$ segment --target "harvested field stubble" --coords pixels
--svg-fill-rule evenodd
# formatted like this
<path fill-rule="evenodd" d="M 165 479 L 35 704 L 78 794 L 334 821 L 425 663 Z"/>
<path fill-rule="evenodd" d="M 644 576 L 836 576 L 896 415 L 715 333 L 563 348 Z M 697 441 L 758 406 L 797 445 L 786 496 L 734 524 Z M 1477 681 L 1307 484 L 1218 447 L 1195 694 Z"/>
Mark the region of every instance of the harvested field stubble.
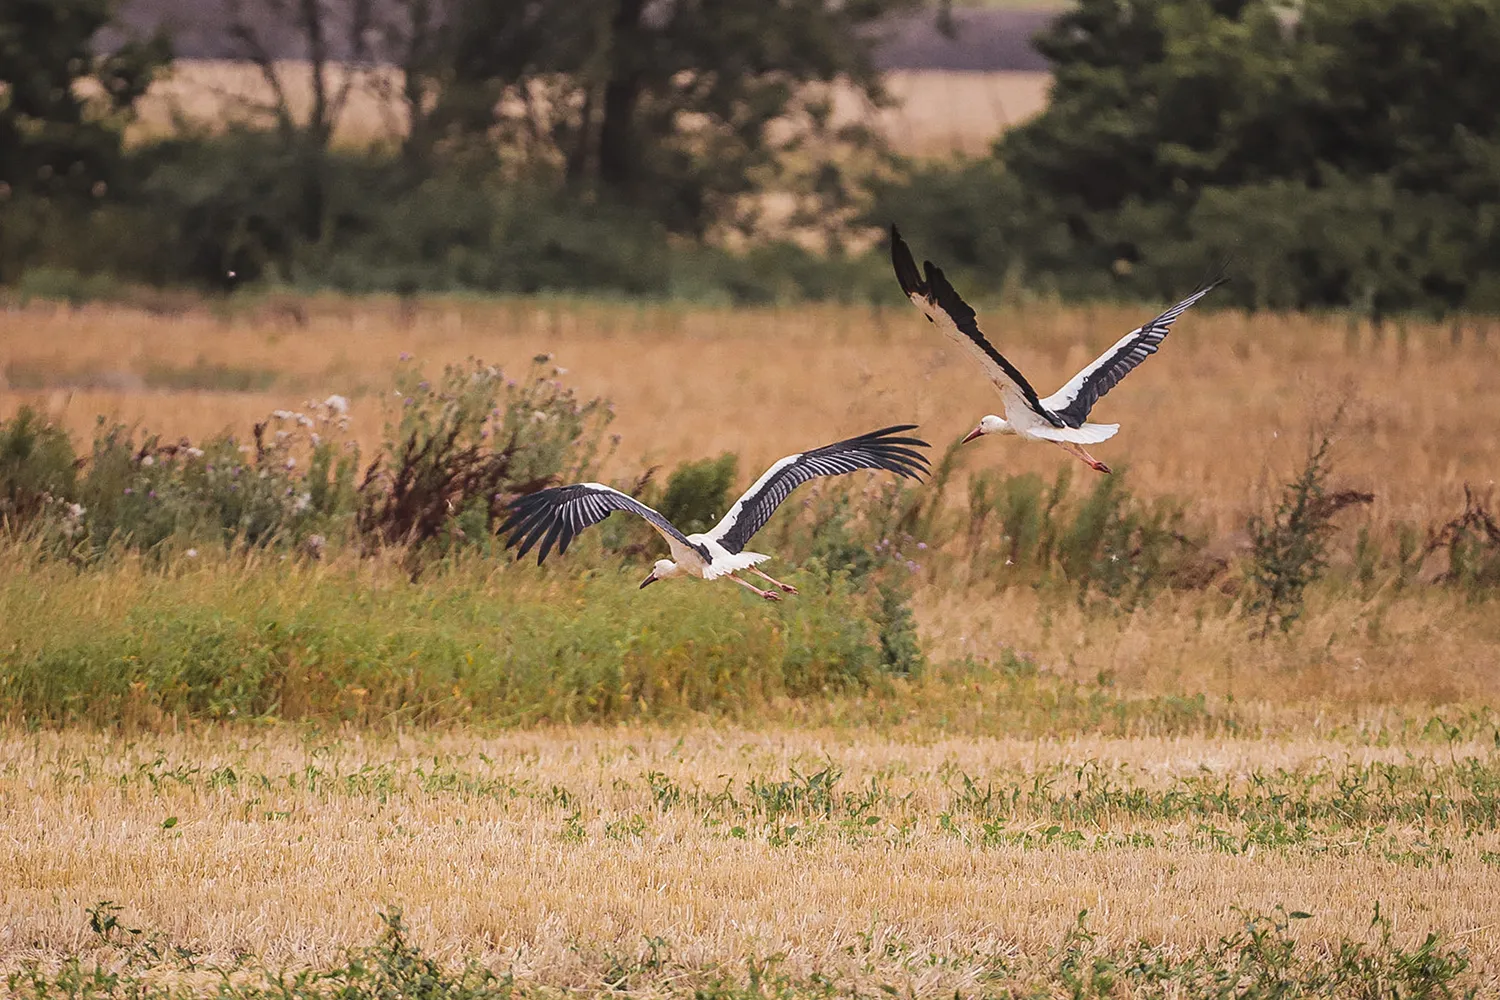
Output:
<path fill-rule="evenodd" d="M 1246 913 L 1306 912 L 1287 940 L 1316 963 L 1344 942 L 1376 942 L 1375 904 L 1408 949 L 1430 930 L 1463 947 L 1481 978 L 1497 971 L 1494 901 L 1499 891 L 1493 751 L 1480 744 L 1379 747 L 1313 740 L 1171 739 L 1028 741 L 942 738 L 915 744 L 865 734 L 555 730 L 484 739 L 467 736 L 379 737 L 205 732 L 106 749 L 82 735 L 9 736 L 0 746 L 0 786 L 13 815 L 29 815 L 0 864 L 0 952 L 6 965 L 70 952 L 118 963 L 119 949 L 87 932 L 84 911 L 103 897 L 122 907 L 122 922 L 192 951 L 199 965 L 250 953 L 271 964 L 325 966 L 374 935 L 376 909 L 400 907 L 415 939 L 447 962 L 471 955 L 528 983 L 597 990 L 624 966 L 634 971 L 623 989 L 675 992 L 775 956 L 775 973 L 805 987 L 819 976 L 863 993 L 885 986 L 920 996 L 973 994 L 1058 976 L 1047 965 L 1083 910 L 1103 952 L 1156 941 L 1177 961 L 1242 930 Z"/>

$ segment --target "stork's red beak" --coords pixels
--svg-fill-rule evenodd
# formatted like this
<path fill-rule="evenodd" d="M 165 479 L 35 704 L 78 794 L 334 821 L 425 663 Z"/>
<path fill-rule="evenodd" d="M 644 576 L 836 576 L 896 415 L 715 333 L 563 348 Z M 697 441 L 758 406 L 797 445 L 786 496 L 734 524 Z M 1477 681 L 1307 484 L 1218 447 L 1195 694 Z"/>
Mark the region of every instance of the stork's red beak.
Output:
<path fill-rule="evenodd" d="M 983 435 L 983 431 L 982 426 L 976 426 L 962 441 L 961 443 L 967 443 Z"/>
<path fill-rule="evenodd" d="M 654 570 L 640 585 L 638 589 L 643 589 L 647 586 L 657 581 L 658 579 Z"/>

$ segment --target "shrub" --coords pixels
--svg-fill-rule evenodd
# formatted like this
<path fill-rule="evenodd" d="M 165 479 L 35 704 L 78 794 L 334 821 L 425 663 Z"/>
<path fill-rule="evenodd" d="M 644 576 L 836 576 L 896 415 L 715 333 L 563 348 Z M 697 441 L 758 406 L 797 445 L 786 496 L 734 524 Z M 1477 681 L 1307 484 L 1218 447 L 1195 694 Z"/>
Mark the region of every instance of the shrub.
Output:
<path fill-rule="evenodd" d="M 442 536 L 450 543 L 488 539 L 506 516 L 509 495 L 539 488 L 558 476 L 584 477 L 590 470 L 612 411 L 601 399 L 582 401 L 559 381 L 547 355 L 538 355 L 520 380 L 507 378 L 502 370 L 473 360 L 468 365 L 448 365 L 435 385 L 414 365 L 400 371 L 395 395 L 401 402 L 387 424 L 383 452 L 370 464 L 359 487 L 358 531 L 368 545 L 408 545 L 415 556 L 425 544 Z"/>
<path fill-rule="evenodd" d="M 1443 552 L 1447 559 L 1447 568 L 1439 578 L 1441 582 L 1464 588 L 1476 596 L 1500 586 L 1500 524 L 1486 499 L 1475 495 L 1469 485 L 1464 486 L 1464 508 L 1461 513 L 1438 527 L 1429 530 L 1427 540 L 1418 563 L 1437 552 Z"/>
<path fill-rule="evenodd" d="M 1095 478 L 1089 494 L 1081 499 L 1071 499 L 1072 468 L 1065 464 L 1049 487 L 1036 474 L 1006 475 L 988 469 L 971 478 L 967 526 L 967 549 L 977 576 L 1004 581 L 1065 581 L 1076 588 L 1081 601 L 1093 595 L 1127 609 L 1180 579 L 1179 571 L 1197 546 L 1183 531 L 1181 506 L 1169 498 L 1145 502 L 1130 494 L 1125 473 Z"/>
<path fill-rule="evenodd" d="M 730 494 L 737 472 L 737 455 L 726 453 L 718 458 L 684 462 L 670 474 L 665 493 L 657 508 L 685 533 L 705 532 L 726 513 L 731 503 Z"/>
<path fill-rule="evenodd" d="M 1245 604 L 1245 614 L 1261 618 L 1260 636 L 1268 636 L 1274 627 L 1287 632 L 1303 614 L 1306 589 L 1320 577 L 1327 564 L 1327 548 L 1334 515 L 1346 507 L 1373 502 L 1373 494 L 1350 490 L 1328 493 L 1327 482 L 1331 472 L 1331 431 L 1326 431 L 1310 449 L 1300 474 L 1285 486 L 1274 510 L 1268 515 L 1253 515 L 1246 526 L 1252 548 L 1248 570 L 1249 596 Z"/>
<path fill-rule="evenodd" d="M 45 421 L 31 407 L 22 407 L 13 419 L 0 422 L 0 523 L 20 524 L 39 517 L 53 501 L 60 503 L 73 498 L 76 480 L 75 456 L 71 441 L 65 431 Z"/>

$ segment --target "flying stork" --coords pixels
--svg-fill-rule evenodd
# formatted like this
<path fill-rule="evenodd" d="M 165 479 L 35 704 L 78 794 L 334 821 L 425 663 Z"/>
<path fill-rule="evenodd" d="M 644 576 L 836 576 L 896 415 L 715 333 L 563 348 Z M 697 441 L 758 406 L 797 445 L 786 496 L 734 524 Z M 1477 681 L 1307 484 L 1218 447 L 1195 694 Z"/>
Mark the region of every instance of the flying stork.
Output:
<path fill-rule="evenodd" d="M 1160 346 L 1175 319 L 1225 280 L 1221 275 L 1146 324 L 1129 333 L 1050 396 L 1041 399 L 1022 373 L 995 349 L 978 328 L 975 311 L 957 294 L 940 268 L 924 260 L 925 279 L 895 225 L 891 226 L 892 263 L 903 291 L 925 316 L 975 357 L 1003 399 L 1005 418 L 987 414 L 963 440 L 964 444 L 986 434 L 1008 434 L 1055 443 L 1097 471 L 1109 474 L 1109 467 L 1089 454 L 1082 445 L 1101 443 L 1116 434 L 1120 425 L 1089 423 L 1086 418 L 1097 401 Z"/>
<path fill-rule="evenodd" d="M 561 555 L 579 531 L 601 521 L 615 511 L 631 512 L 645 519 L 667 543 L 673 558 L 658 560 L 640 588 L 659 580 L 685 575 L 711 580 L 725 576 L 767 600 L 780 600 L 779 592 L 761 589 L 734 574 L 747 569 L 786 593 L 797 594 L 796 587 L 776 580 L 755 567 L 770 556 L 744 550 L 746 545 L 796 487 L 816 477 L 841 475 L 863 469 L 882 469 L 916 480 L 927 470 L 928 459 L 916 449 L 928 447 L 927 441 L 895 435 L 915 429 L 916 425 L 896 425 L 783 458 L 771 466 L 735 503 L 713 529 L 686 536 L 659 512 L 624 493 L 602 484 L 590 482 L 545 489 L 516 499 L 510 506 L 512 512 L 499 533 L 511 532 L 505 548 L 519 544 L 517 560 L 540 541 L 539 566 L 556 544 Z"/>

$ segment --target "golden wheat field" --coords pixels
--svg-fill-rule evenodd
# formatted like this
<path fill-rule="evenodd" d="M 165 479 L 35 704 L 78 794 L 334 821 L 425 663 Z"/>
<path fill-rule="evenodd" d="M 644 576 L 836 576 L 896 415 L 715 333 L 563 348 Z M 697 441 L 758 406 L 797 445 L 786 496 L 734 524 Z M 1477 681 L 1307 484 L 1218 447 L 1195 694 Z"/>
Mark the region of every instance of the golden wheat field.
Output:
<path fill-rule="evenodd" d="M 833 89 L 835 123 L 865 122 L 880 131 L 897 151 L 912 155 L 982 154 L 1002 131 L 1033 116 L 1044 107 L 1050 74 L 1037 72 L 1005 71 L 980 73 L 928 70 L 889 72 L 884 80 L 892 102 L 887 108 L 872 108 L 850 88 Z M 137 138 L 172 132 L 183 122 L 200 127 L 256 118 L 274 97 L 261 72 L 249 64 L 207 60 L 180 60 L 168 76 L 155 84 L 140 107 L 140 118 L 132 133 Z M 405 133 L 404 109 L 392 96 L 401 93 L 401 79 L 395 71 L 362 72 L 340 119 L 337 140 L 346 143 L 389 142 Z M 312 104 L 310 70 L 306 64 L 287 62 L 276 67 L 293 112 L 303 116 Z M 342 82 L 341 70 L 333 75 Z"/>
<path fill-rule="evenodd" d="M 993 734 L 980 720 L 1008 710 L 1006 689 L 943 670 L 870 704 L 772 713 L 760 724 L 437 732 L 282 727 L 123 733 L 6 731 L 0 738 L 0 968 L 75 956 L 128 967 L 131 937 L 90 930 L 87 909 L 109 899 L 128 925 L 216 964 L 249 954 L 275 966 L 321 966 L 376 935 L 379 911 L 399 905 L 415 940 L 445 960 L 473 956 L 536 987 L 676 996 L 723 976 L 764 992 L 891 992 L 914 995 L 1202 995 L 1185 985 L 1155 993 L 1137 977 L 1095 993 L 1068 992 L 1056 957 L 1083 909 L 1096 953 L 1118 957 L 1145 941 L 1166 964 L 1226 946 L 1253 914 L 1296 913 L 1287 938 L 1330 964 L 1346 943 L 1380 944 L 1375 905 L 1403 949 L 1433 933 L 1472 963 L 1466 975 L 1492 994 L 1500 980 L 1500 769 L 1491 707 L 1500 695 L 1500 617 L 1493 604 L 1435 587 L 1320 590 L 1292 635 L 1259 642 L 1222 592 L 1167 593 L 1130 612 L 1101 614 L 1045 591 L 969 579 L 960 561 L 919 575 L 913 608 L 935 663 L 1020 654 L 1049 678 L 1105 698 L 1200 699 L 1228 722 L 1180 735 L 1151 714 L 1118 739 L 1059 724 L 1036 739 Z M 731 309 L 557 300 L 351 300 L 327 297 L 69 308 L 37 303 L 0 312 L 0 418 L 34 405 L 84 440 L 100 415 L 194 440 L 336 392 L 352 399 L 353 433 L 366 445 L 379 440 L 393 370 L 478 357 L 517 372 L 548 353 L 565 383 L 612 400 L 620 443 L 603 475 L 634 479 L 645 467 L 737 451 L 742 483 L 778 456 L 888 423 L 914 421 L 941 451 L 999 402 L 972 364 L 910 309 L 825 306 Z M 1464 484 L 1488 491 L 1500 466 L 1500 401 L 1489 386 L 1500 340 L 1478 324 L 1351 327 L 1345 320 L 1203 311 L 1185 315 L 1163 347 L 1094 411 L 1123 430 L 1095 451 L 1142 497 L 1177 497 L 1217 545 L 1232 548 L 1341 403 L 1332 484 L 1375 493 L 1374 504 L 1341 515 L 1337 561 L 1361 526 L 1380 538 L 1443 521 L 1461 509 Z M 981 309 L 984 329 L 1047 392 L 1154 309 L 1027 302 Z M 989 466 L 1052 477 L 1069 458 L 1049 447 L 1000 438 L 964 446 L 950 502 L 963 506 L 965 476 Z M 196 983 L 182 962 L 167 972 Z"/>

